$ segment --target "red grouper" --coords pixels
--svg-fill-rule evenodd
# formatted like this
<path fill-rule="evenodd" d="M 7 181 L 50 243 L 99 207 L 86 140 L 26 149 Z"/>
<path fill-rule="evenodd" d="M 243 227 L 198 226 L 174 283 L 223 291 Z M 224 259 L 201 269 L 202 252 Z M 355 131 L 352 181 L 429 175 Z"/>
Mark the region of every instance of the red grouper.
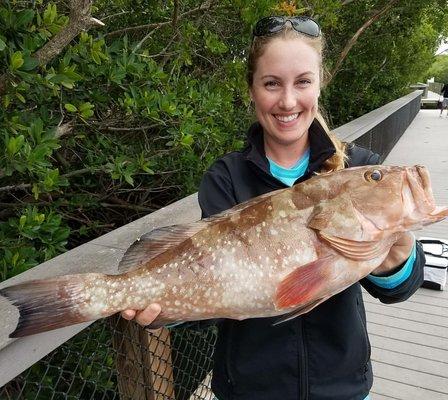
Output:
<path fill-rule="evenodd" d="M 32 281 L 1 289 L 0 293 L 18 307 L 20 316 L 17 327 L 10 337 L 21 337 L 111 315 L 125 309 L 142 309 L 154 302 L 161 304 L 162 312 L 151 326 L 155 328 L 173 322 L 221 318 L 242 319 L 260 317 L 280 316 L 279 323 L 304 313 L 363 278 L 379 266 L 400 234 L 441 220 L 448 216 L 448 208 L 435 207 L 428 170 L 423 166 L 405 167 L 376 165 L 351 168 L 315 176 L 305 182 L 260 196 L 215 216 L 190 224 L 169 226 L 151 231 L 131 245 L 119 264 L 120 275 L 86 273 Z"/>

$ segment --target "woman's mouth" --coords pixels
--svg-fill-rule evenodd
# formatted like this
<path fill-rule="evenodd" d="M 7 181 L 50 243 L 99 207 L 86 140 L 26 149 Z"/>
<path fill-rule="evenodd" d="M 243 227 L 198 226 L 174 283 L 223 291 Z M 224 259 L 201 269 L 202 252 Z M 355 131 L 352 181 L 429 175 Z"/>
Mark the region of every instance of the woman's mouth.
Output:
<path fill-rule="evenodd" d="M 302 113 L 296 113 L 292 114 L 286 115 L 282 115 L 276 114 L 278 115 L 273 114 L 274 118 L 283 123 L 289 123 L 296 120 L 299 116 Z"/>

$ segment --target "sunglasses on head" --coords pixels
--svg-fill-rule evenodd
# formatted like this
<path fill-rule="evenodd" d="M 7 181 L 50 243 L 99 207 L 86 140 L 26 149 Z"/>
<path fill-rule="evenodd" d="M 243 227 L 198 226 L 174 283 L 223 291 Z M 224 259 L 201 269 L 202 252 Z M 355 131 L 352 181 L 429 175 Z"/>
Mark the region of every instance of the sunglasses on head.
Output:
<path fill-rule="evenodd" d="M 255 37 L 272 35 L 282 30 L 288 21 L 289 21 L 294 30 L 305 35 L 313 37 L 319 37 L 321 33 L 320 27 L 313 19 L 303 16 L 293 17 L 271 16 L 260 19 L 256 24 L 253 30 L 253 36 Z"/>

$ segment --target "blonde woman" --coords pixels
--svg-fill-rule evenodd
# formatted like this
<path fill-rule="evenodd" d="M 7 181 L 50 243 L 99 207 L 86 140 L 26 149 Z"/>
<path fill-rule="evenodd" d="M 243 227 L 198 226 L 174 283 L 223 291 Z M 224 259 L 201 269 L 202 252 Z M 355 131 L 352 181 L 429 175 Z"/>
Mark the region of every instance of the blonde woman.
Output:
<path fill-rule="evenodd" d="M 405 234 L 394 245 L 383 264 L 369 276 L 328 300 L 308 313 L 274 327 L 272 318 L 249 319 L 244 321 L 222 320 L 217 322 L 219 335 L 215 350 L 212 388 L 218 400 L 236 399 L 241 400 L 360 400 L 367 399 L 372 383 L 369 342 L 361 290 L 361 285 L 371 294 L 387 304 L 405 300 L 421 285 L 424 259 L 421 247 L 410 234 Z M 204 175 L 199 191 L 199 202 L 205 218 L 259 195 L 304 181 L 316 173 L 336 170 L 351 166 L 379 163 L 379 156 L 358 146 L 341 143 L 328 129 L 319 111 L 319 99 L 323 78 L 322 66 L 323 38 L 318 24 L 310 18 L 274 16 L 261 19 L 255 26 L 248 61 L 248 82 L 257 120 L 247 131 L 247 147 L 241 151 L 230 153 L 217 160 Z M 143 325 L 149 324 L 160 311 L 159 305 L 153 305 L 138 313 L 130 309 L 122 313 L 125 318 L 134 318 Z"/>

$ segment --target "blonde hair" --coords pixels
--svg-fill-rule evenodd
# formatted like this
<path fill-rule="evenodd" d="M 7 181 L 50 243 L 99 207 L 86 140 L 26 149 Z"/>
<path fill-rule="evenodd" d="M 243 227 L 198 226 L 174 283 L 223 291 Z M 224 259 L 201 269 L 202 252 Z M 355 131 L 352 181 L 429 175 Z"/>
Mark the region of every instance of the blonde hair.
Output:
<path fill-rule="evenodd" d="M 291 25 L 286 23 L 285 27 L 277 33 L 267 36 L 258 36 L 254 37 L 249 50 L 247 66 L 247 82 L 250 88 L 253 83 L 253 77 L 255 72 L 258 59 L 263 55 L 268 44 L 273 40 L 279 38 L 286 40 L 299 38 L 315 50 L 319 57 L 320 68 L 319 72 L 321 89 L 324 85 L 327 77 L 323 65 L 323 54 L 325 43 L 323 36 L 313 37 L 302 34 L 293 29 Z M 329 172 L 339 170 L 344 168 L 347 157 L 345 152 L 346 148 L 346 143 L 340 141 L 336 136 L 329 128 L 320 106 L 315 118 L 329 138 L 336 150 L 334 155 L 324 162 L 320 172 Z"/>

